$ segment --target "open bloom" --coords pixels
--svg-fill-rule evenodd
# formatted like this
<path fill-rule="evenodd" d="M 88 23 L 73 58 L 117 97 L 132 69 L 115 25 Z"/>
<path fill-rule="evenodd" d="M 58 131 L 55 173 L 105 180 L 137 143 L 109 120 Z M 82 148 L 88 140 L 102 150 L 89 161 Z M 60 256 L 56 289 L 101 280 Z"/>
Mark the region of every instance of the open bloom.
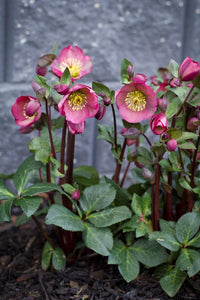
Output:
<path fill-rule="evenodd" d="M 40 118 L 41 114 L 41 105 L 37 99 L 31 96 L 22 96 L 18 98 L 17 98 L 16 102 L 12 105 L 11 111 L 15 119 L 16 124 L 22 127 L 27 127 L 32 125 L 33 124 Z"/>
<path fill-rule="evenodd" d="M 178 72 L 179 76 L 182 81 L 190 81 L 194 79 L 198 74 L 200 71 L 200 66 L 198 62 L 194 61 L 189 57 L 186 57 L 185 59 L 180 66 Z"/>
<path fill-rule="evenodd" d="M 153 115 L 150 122 L 150 126 L 152 131 L 155 135 L 160 135 L 164 132 L 168 130 L 168 122 L 166 117 L 164 113 L 161 113 Z"/>
<path fill-rule="evenodd" d="M 116 104 L 122 118 L 128 122 L 132 123 L 136 123 L 149 118 L 153 115 L 156 110 L 157 104 L 156 94 L 154 92 L 151 87 L 150 87 L 144 83 L 135 83 L 133 82 L 122 87 L 120 91 L 116 91 L 115 98 Z"/>
<path fill-rule="evenodd" d="M 76 46 L 73 48 L 70 44 L 69 46 L 63 49 L 62 50 L 58 58 L 57 58 L 53 61 L 51 65 L 53 73 L 57 75 L 59 77 L 61 77 L 67 66 L 69 69 L 72 80 L 74 81 L 78 79 L 91 72 L 92 70 L 92 62 L 90 57 L 85 55 L 84 56 L 83 50 Z"/>
<path fill-rule="evenodd" d="M 61 115 L 65 115 L 67 121 L 71 122 L 74 124 L 79 124 L 83 122 L 88 118 L 94 117 L 98 111 L 99 106 L 98 101 L 98 97 L 95 93 L 90 87 L 80 84 L 75 84 L 61 100 L 58 105 L 58 108 L 61 114 Z"/>

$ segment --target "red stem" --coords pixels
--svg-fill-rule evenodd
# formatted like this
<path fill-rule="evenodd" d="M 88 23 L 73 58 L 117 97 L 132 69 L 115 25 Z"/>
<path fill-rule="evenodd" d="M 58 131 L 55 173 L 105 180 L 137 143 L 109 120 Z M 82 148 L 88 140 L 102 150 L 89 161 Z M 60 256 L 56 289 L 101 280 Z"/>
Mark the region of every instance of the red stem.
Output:
<path fill-rule="evenodd" d="M 56 158 L 56 154 L 54 145 L 53 140 L 51 129 L 51 111 L 50 107 L 48 107 L 47 99 L 46 101 L 45 99 L 46 109 L 47 121 L 49 136 L 51 146 L 51 150 L 53 158 L 57 159 Z"/>
<path fill-rule="evenodd" d="M 122 188 L 127 175 L 131 162 L 132 161 L 129 161 L 126 168 L 122 179 L 120 184 L 120 188 L 121 186 Z"/>
<path fill-rule="evenodd" d="M 157 166 L 155 182 L 155 193 L 153 198 L 152 199 L 152 216 L 153 230 L 159 230 L 159 222 L 160 218 L 159 211 L 159 200 L 160 188 L 159 190 L 160 183 L 161 167 L 158 162 Z"/>
<path fill-rule="evenodd" d="M 168 185 L 170 189 L 171 190 L 167 191 L 166 200 L 166 219 L 168 220 L 172 220 L 172 189 L 171 191 L 172 187 L 172 172 L 168 172 Z"/>
<path fill-rule="evenodd" d="M 121 170 L 123 158 L 126 147 L 126 139 L 125 137 L 124 141 L 120 155 L 119 159 L 120 161 L 121 162 L 117 162 L 117 163 L 114 176 L 113 179 L 114 182 L 117 183 L 118 183 L 119 179 L 119 175 Z"/>

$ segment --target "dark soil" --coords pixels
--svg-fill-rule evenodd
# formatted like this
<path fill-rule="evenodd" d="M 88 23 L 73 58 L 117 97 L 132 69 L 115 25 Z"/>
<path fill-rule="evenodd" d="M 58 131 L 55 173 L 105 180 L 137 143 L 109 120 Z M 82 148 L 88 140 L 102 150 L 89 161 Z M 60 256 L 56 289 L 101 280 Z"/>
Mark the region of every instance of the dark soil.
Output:
<path fill-rule="evenodd" d="M 138 278 L 127 284 L 122 278 L 116 266 L 106 265 L 106 258 L 96 255 L 90 255 L 82 259 L 77 260 L 73 265 L 69 266 L 63 271 L 49 270 L 45 272 L 41 269 L 40 262 L 41 252 L 44 244 L 44 240 L 36 226 L 31 222 L 17 228 L 13 223 L 0 224 L 0 299 L 3 300 L 38 300 L 78 299 L 83 300 L 87 299 L 92 300 L 119 300 L 123 299 L 138 300 L 145 300 L 152 299 L 156 300 L 177 299 L 190 300 L 200 299 L 200 277 L 198 276 L 192 279 L 186 281 L 180 290 L 174 298 L 168 297 L 161 288 L 158 280 L 148 270 L 144 270 Z"/>

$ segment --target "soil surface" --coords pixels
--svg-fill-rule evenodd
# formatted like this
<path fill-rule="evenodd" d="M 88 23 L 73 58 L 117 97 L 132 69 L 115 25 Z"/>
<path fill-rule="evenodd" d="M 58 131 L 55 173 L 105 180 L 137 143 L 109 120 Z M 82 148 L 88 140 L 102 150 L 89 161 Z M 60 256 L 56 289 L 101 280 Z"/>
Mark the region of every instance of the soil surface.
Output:
<path fill-rule="evenodd" d="M 17 228 L 13 223 L 4 223 L 0 224 L 0 300 L 56 300 L 60 299 L 101 300 L 145 300 L 152 299 L 157 300 L 178 299 L 193 300 L 200 299 L 200 276 L 197 276 L 192 279 L 188 279 L 174 298 L 168 297 L 161 288 L 158 281 L 149 270 L 143 270 L 139 277 L 127 284 L 121 276 L 116 266 L 106 264 L 106 258 L 96 255 L 89 255 L 83 258 L 78 259 L 73 265 L 69 266 L 63 271 L 56 271 L 52 269 L 45 272 L 41 269 L 40 262 L 41 252 L 45 241 L 37 227 L 33 222 L 30 222 Z M 51 228 L 51 230 L 50 234 L 52 238 L 53 232 Z"/>

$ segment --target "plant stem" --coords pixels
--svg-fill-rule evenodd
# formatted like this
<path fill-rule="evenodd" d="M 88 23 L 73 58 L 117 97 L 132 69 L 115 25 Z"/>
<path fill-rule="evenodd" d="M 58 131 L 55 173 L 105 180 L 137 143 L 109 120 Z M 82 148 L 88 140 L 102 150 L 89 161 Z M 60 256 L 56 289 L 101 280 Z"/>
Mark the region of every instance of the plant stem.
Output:
<path fill-rule="evenodd" d="M 38 220 L 38 219 L 33 215 L 31 216 L 34 221 L 38 227 L 42 234 L 45 238 L 55 250 L 56 246 L 55 245 L 49 236 L 47 235 L 42 226 Z"/>
<path fill-rule="evenodd" d="M 172 172 L 168 172 L 168 185 L 170 189 L 171 190 L 167 191 L 166 200 L 166 219 L 168 220 L 172 220 Z"/>
<path fill-rule="evenodd" d="M 118 183 L 119 179 L 119 176 L 121 169 L 123 158 L 126 147 L 126 139 L 125 137 L 124 141 L 121 151 L 120 155 L 119 160 L 117 163 L 114 176 L 113 177 L 113 181 L 116 183 Z"/>
<path fill-rule="evenodd" d="M 159 212 L 159 196 L 160 192 L 159 188 L 160 184 L 161 168 L 160 164 L 158 162 L 157 165 L 156 173 L 155 184 L 155 191 L 154 198 L 152 200 L 152 216 L 153 230 L 159 230 L 159 221 L 160 217 Z"/>
<path fill-rule="evenodd" d="M 151 148 L 152 145 L 150 141 L 147 136 L 143 133 L 141 131 L 141 136 L 142 134 Z M 154 157 L 156 157 L 156 155 L 155 151 L 153 151 Z"/>
<path fill-rule="evenodd" d="M 60 171 L 63 175 L 64 174 L 65 158 L 65 150 L 66 140 L 67 124 L 66 120 L 65 120 L 63 125 L 62 134 L 61 146 L 60 163 Z M 65 183 L 66 179 L 66 177 L 64 176 L 60 178 L 59 183 L 61 185 Z"/>
<path fill-rule="evenodd" d="M 121 186 L 122 188 L 127 175 L 131 162 L 132 161 L 129 161 L 126 168 L 122 179 L 120 184 L 120 188 Z"/>
<path fill-rule="evenodd" d="M 47 121 L 49 136 L 51 148 L 51 151 L 53 158 L 57 159 L 56 158 L 56 154 L 54 145 L 53 140 L 51 129 L 51 110 L 49 106 L 48 107 L 47 99 L 45 99 L 46 111 Z"/>
<path fill-rule="evenodd" d="M 116 117 L 114 107 L 114 106 L 112 103 L 111 105 L 113 117 L 113 121 L 114 135 L 114 142 L 115 150 L 117 153 L 117 132 Z"/>

